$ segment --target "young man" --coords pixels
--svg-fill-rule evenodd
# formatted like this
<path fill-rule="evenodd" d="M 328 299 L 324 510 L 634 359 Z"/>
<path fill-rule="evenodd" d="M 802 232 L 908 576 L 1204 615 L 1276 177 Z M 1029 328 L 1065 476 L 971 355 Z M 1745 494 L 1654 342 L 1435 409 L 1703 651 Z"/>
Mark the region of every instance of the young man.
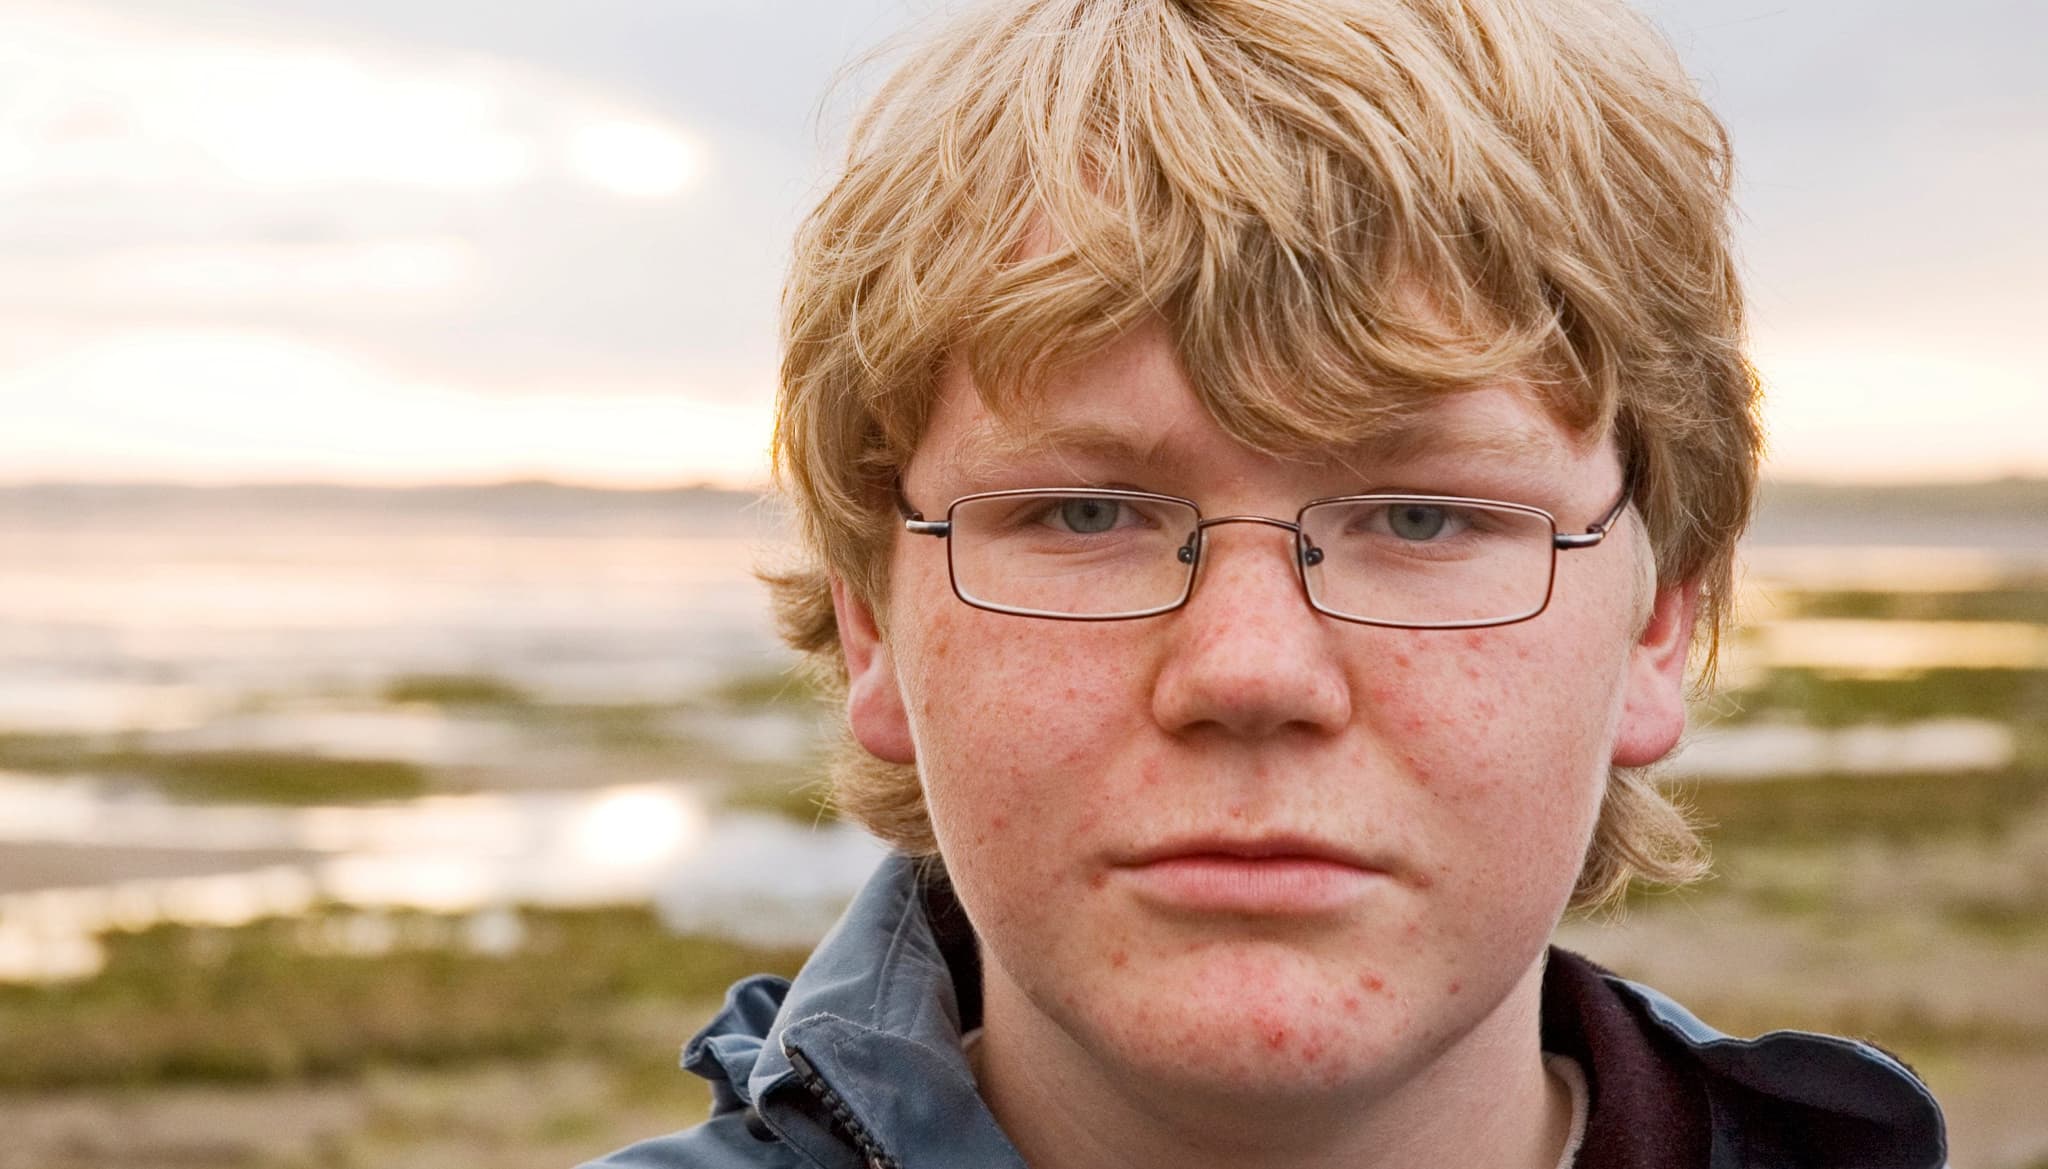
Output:
<path fill-rule="evenodd" d="M 744 982 L 685 1056 L 716 1094 L 708 1124 L 615 1154 L 610 1166 L 1253 1167 L 1934 1167 L 1944 1160 L 1941 1120 L 1924 1087 L 1867 1045 L 1811 1035 L 1723 1038 L 1668 1000 L 1548 947 L 1566 908 L 1611 900 L 1632 880 L 1696 876 L 1698 842 L 1642 774 L 1679 740 L 1689 656 L 1714 642 L 1754 485 L 1758 435 L 1727 228 L 1728 163 L 1722 131 L 1655 34 L 1602 0 L 1006 0 L 956 20 L 893 78 L 857 130 L 848 166 L 802 233 L 789 286 L 778 452 L 817 568 L 776 580 L 789 637 L 843 693 L 849 743 L 834 779 L 841 806 L 898 849 L 797 979 Z"/>

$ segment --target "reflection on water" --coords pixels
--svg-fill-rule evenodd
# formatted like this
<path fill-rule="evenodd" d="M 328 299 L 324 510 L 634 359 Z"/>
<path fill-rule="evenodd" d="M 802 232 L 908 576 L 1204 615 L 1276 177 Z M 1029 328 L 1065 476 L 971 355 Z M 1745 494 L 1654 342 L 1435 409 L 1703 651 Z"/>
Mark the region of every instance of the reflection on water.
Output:
<path fill-rule="evenodd" d="M 774 942 L 810 938 L 853 892 L 880 856 L 880 847 L 854 828 L 831 824 L 814 827 L 759 814 L 711 813 L 693 788 L 650 784 L 587 790 L 438 797 L 367 807 L 182 806 L 90 781 L 43 782 L 0 776 L 0 841 L 58 842 L 104 850 L 111 859 L 126 849 L 184 850 L 232 867 L 236 853 L 286 850 L 304 860 L 201 875 L 141 874 L 95 884 L 0 894 L 0 979 L 83 977 L 98 969 L 97 934 L 164 923 L 235 925 L 268 916 L 303 914 L 317 904 L 486 916 L 472 930 L 504 942 L 504 909 L 515 905 L 570 906 L 658 902 L 670 923 Z"/>
<path fill-rule="evenodd" d="M 1945 668 L 1996 669 L 2048 669 L 2048 627 L 2012 622 L 1867 620 L 1838 618 L 1778 620 L 1743 632 L 1734 655 L 1748 668 L 1802 666 L 1859 674 L 1899 674 Z"/>
<path fill-rule="evenodd" d="M 1774 588 L 1813 590 L 1870 589 L 1892 592 L 1963 592 L 1990 588 L 2016 578 L 2037 577 L 2048 568 L 2048 545 L 2037 536 L 2034 543 L 2002 548 L 1897 546 L 1874 542 L 1855 542 L 1852 536 L 1839 544 L 1748 545 L 1743 549 L 1741 577 L 1747 586 L 1767 593 Z M 1750 607 L 1745 610 L 1761 620 L 1772 614 Z"/>
<path fill-rule="evenodd" d="M 1668 765 L 1668 774 L 1679 779 L 1757 779 L 1796 776 L 1856 774 L 1878 775 L 2002 769 L 2016 761 L 2017 748 L 2013 729 L 2002 723 L 1972 719 L 1934 719 L 1902 726 L 1870 725 L 1829 729 L 1785 722 L 1711 727 L 1696 732 Z"/>
<path fill-rule="evenodd" d="M 474 672 L 504 676 L 536 695 L 579 701 L 619 701 L 666 696 L 782 660 L 752 564 L 774 556 L 774 523 L 742 498 L 684 492 L 665 497 L 507 490 L 420 496 L 376 492 L 263 490 L 198 492 L 81 490 L 71 493 L 0 490 L 0 615 L 0 727 L 123 730 L 170 725 L 260 694 L 295 694 L 312 687 L 368 689 L 403 673 Z"/>

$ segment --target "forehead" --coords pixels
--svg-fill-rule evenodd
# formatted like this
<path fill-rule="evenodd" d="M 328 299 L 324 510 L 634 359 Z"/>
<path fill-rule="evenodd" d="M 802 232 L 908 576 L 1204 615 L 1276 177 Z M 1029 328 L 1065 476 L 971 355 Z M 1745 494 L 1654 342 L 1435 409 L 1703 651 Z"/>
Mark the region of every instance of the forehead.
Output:
<path fill-rule="evenodd" d="M 1024 463 L 1080 461 L 1167 467 L 1212 463 L 1220 450 L 1305 466 L 1339 466 L 1361 470 L 1446 460 L 1539 468 L 1582 460 L 1598 447 L 1602 436 L 1568 429 L 1527 382 L 1507 380 L 1475 389 L 1392 401 L 1361 386 L 1357 434 L 1334 438 L 1305 435 L 1284 445 L 1255 445 L 1231 430 L 1228 401 L 1217 410 L 1199 400 L 1163 335 L 1136 336 L 1051 374 L 1026 397 L 993 401 L 979 391 L 963 361 L 949 362 L 916 457 L 968 475 Z"/>

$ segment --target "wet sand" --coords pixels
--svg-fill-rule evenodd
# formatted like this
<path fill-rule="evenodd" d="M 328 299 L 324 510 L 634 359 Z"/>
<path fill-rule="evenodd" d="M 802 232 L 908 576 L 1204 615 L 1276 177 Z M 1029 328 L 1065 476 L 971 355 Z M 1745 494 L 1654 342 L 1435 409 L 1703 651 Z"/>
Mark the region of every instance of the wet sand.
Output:
<path fill-rule="evenodd" d="M 198 850 L 130 845 L 114 846 L 62 843 L 10 841 L 0 845 L 0 896 L 45 890 L 108 886 L 128 881 L 203 877 L 245 873 L 280 865 L 310 864 L 319 854 L 301 850 Z"/>

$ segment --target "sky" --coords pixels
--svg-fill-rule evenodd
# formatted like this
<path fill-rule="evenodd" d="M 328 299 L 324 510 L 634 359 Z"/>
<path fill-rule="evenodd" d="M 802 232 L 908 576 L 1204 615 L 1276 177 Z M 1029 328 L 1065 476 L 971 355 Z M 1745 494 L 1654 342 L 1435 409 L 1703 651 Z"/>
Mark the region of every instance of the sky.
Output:
<path fill-rule="evenodd" d="M 831 172 L 848 108 L 876 79 L 853 64 L 867 48 L 950 7 L 935 0 L 0 0 L 0 480 L 447 482 L 539 477 L 612 486 L 763 480 L 774 376 L 776 299 L 792 230 Z M 1730 127 L 1740 163 L 1740 242 L 1753 303 L 1754 356 L 1766 380 L 1771 475 L 1826 480 L 1972 479 L 2048 472 L 2048 379 L 2035 355 L 2048 313 L 2048 70 L 2048 7 L 2031 0 L 1655 0 L 1647 4 Z"/>

